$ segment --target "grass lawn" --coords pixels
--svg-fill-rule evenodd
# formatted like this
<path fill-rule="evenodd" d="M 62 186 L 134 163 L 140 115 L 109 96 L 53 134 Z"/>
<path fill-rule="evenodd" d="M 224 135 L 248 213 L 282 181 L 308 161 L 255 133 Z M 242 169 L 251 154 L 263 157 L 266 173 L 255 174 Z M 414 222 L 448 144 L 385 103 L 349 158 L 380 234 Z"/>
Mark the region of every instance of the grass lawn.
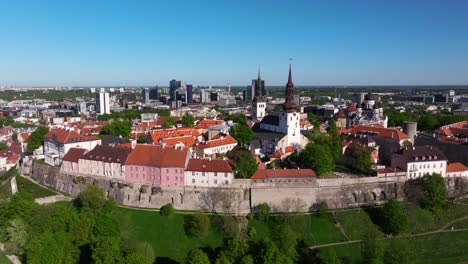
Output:
<path fill-rule="evenodd" d="M 362 209 L 358 209 L 356 210 L 337 212 L 335 214 L 338 222 L 340 222 L 346 233 L 351 240 L 358 240 L 363 239 L 366 232 L 368 230 L 371 228 L 376 228 L 376 227 L 367 213 L 367 212 Z M 379 236 L 382 237 L 385 235 L 379 231 Z"/>
<path fill-rule="evenodd" d="M 0 252 L 0 264 L 10 264 L 12 263 L 1 250 Z"/>
<path fill-rule="evenodd" d="M 468 219 L 464 219 L 466 220 L 463 220 L 452 225 L 454 228 L 455 229 L 468 229 Z M 449 228 L 450 230 L 450 227 Z"/>
<path fill-rule="evenodd" d="M 30 193 L 34 198 L 40 198 L 49 196 L 56 195 L 56 193 L 46 188 L 33 183 L 30 181 L 20 176 L 17 176 L 16 178 L 18 189 L 18 191 Z M 11 179 L 10 179 L 1 186 L 0 187 L 0 194 L 6 197 L 12 196 L 11 195 L 11 187 L 10 183 Z"/>
<path fill-rule="evenodd" d="M 39 198 L 56 195 L 56 193 L 44 187 L 38 185 L 20 176 L 19 176 L 17 177 L 16 178 L 18 187 L 18 191 L 28 192 L 29 193 L 35 198 Z"/>
<path fill-rule="evenodd" d="M 212 227 L 208 235 L 204 237 L 188 237 L 185 233 L 183 225 L 184 223 L 184 214 L 175 214 L 168 217 L 162 216 L 158 212 L 137 210 L 123 208 L 117 207 L 115 214 L 121 225 L 122 234 L 125 238 L 137 240 L 141 242 L 147 242 L 152 245 L 156 256 L 168 258 L 178 261 L 182 261 L 190 249 L 202 247 L 215 248 L 222 245 L 224 237 L 222 233 L 217 231 Z"/>
<path fill-rule="evenodd" d="M 444 233 L 412 238 L 406 238 L 398 239 L 407 242 L 413 255 L 411 257 L 411 263 L 432 264 L 446 264 L 461 263 L 464 261 L 468 260 L 468 233 L 468 232 Z M 348 263 L 361 263 L 361 256 L 360 252 L 361 248 L 361 244 L 351 244 L 349 245 L 341 245 L 332 247 L 339 257 L 348 259 Z M 384 250 L 391 242 L 390 240 L 383 240 L 378 242 Z"/>
<path fill-rule="evenodd" d="M 254 239 L 271 238 L 274 229 L 275 223 L 286 223 L 295 233 L 298 238 L 303 240 L 308 245 L 314 245 L 345 241 L 348 239 L 344 236 L 329 217 L 320 217 L 316 214 L 312 214 L 310 215 L 294 215 L 286 217 L 284 216 L 271 216 L 267 225 L 256 219 L 249 221 L 249 227 L 254 227 L 257 235 Z"/>

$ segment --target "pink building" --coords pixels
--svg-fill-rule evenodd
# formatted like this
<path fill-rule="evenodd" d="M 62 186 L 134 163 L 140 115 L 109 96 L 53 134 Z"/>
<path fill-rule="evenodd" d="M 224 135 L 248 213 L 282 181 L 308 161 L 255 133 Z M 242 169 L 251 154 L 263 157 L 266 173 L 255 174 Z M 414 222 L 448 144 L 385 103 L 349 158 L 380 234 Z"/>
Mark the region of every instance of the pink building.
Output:
<path fill-rule="evenodd" d="M 125 164 L 125 180 L 129 182 L 147 183 L 158 186 L 167 187 L 184 187 L 184 173 L 190 154 L 188 148 L 176 147 L 164 147 L 152 145 L 142 145 L 138 144 L 131 152 Z"/>
<path fill-rule="evenodd" d="M 63 160 L 60 170 L 64 173 L 70 173 L 74 174 L 79 173 L 79 159 L 84 155 L 86 151 L 85 149 L 77 148 L 71 148 L 64 157 Z"/>

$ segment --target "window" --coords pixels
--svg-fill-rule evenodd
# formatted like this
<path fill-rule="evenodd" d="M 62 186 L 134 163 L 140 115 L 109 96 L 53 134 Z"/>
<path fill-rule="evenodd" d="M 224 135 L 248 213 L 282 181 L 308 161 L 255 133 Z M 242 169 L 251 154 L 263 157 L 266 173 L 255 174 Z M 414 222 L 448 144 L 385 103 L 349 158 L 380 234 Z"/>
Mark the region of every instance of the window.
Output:
<path fill-rule="evenodd" d="M 202 176 L 205 176 L 205 172 L 202 172 Z"/>
<path fill-rule="evenodd" d="M 165 177 L 167 178 L 167 181 L 169 181 L 169 176 Z"/>
<path fill-rule="evenodd" d="M 176 182 L 178 179 L 177 175 L 175 178 Z"/>
<path fill-rule="evenodd" d="M 214 176 L 217 176 L 217 172 L 214 172 Z"/>
<path fill-rule="evenodd" d="M 195 179 L 192 179 L 192 183 L 195 183 Z"/>
<path fill-rule="evenodd" d="M 225 184 L 228 185 L 229 183 L 229 181 L 227 180 L 225 180 Z"/>
<path fill-rule="evenodd" d="M 192 176 L 196 175 L 195 174 L 194 170 L 193 172 L 192 170 Z"/>
<path fill-rule="evenodd" d="M 131 177 L 133 178 L 133 173 L 131 173 Z"/>
<path fill-rule="evenodd" d="M 138 171 L 138 167 L 136 167 L 135 170 Z"/>
<path fill-rule="evenodd" d="M 138 174 L 136 174 L 136 178 L 138 178 Z"/>
<path fill-rule="evenodd" d="M 133 166 L 132 167 L 131 165 L 130 170 L 133 171 Z"/>
<path fill-rule="evenodd" d="M 217 180 L 214 180 L 214 184 L 217 184 Z"/>
<path fill-rule="evenodd" d="M 169 169 L 166 169 L 166 173 L 169 173 Z"/>
<path fill-rule="evenodd" d="M 224 173 L 224 176 L 227 177 L 228 177 L 228 173 Z"/>
<path fill-rule="evenodd" d="M 443 167 L 443 163 L 440 163 L 440 167 L 442 168 Z"/>

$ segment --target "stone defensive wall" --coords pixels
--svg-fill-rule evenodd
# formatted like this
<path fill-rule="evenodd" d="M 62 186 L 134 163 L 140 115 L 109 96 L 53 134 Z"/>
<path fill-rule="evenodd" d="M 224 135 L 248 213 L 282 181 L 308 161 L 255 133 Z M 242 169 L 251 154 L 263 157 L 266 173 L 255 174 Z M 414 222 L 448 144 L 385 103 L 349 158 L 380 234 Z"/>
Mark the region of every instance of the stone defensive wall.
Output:
<path fill-rule="evenodd" d="M 42 165 L 37 163 L 30 167 L 30 176 L 41 184 L 54 188 L 59 191 L 75 197 L 89 184 L 96 184 L 105 191 L 106 196 L 114 198 L 119 204 L 132 207 L 159 208 L 168 203 L 172 203 L 177 210 L 195 210 L 236 214 L 243 215 L 256 210 L 256 206 L 261 203 L 268 203 L 274 212 L 306 212 L 315 210 L 320 202 L 326 202 L 329 208 L 336 209 L 367 205 L 380 204 L 392 197 L 402 201 L 411 200 L 416 190 L 412 182 L 406 181 L 406 176 L 397 175 L 391 176 L 345 178 L 294 180 L 262 180 L 236 179 L 230 187 L 224 188 L 179 187 L 175 188 L 150 186 L 146 184 L 131 183 L 105 178 L 93 176 L 62 174 L 58 168 Z M 468 182 L 464 179 L 451 179 L 446 181 L 450 195 L 461 194 L 468 192 Z"/>

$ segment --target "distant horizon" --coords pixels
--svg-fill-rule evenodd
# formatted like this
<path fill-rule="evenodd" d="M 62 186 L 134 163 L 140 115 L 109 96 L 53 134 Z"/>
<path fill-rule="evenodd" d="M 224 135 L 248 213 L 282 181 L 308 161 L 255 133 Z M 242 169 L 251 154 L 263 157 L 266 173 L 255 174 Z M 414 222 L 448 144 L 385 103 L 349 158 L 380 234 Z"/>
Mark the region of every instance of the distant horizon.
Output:
<path fill-rule="evenodd" d="M 441 1 L 437 0 L 411 1 L 398 0 L 385 2 L 370 0 L 345 1 L 341 0 L 317 1 L 299 0 L 215 1 L 211 0 L 189 1 L 185 0 L 163 1 L 142 0 L 137 2 L 125 0 L 101 1 L 84 0 L 80 1 L 27 0 L 23 1 L 0 1 L 0 30 L 2 37 L 0 44 L 0 86 L 107 86 L 111 84 L 120 86 L 167 85 L 170 79 L 180 79 L 194 85 L 220 85 L 246 86 L 256 77 L 259 66 L 267 85 L 281 86 L 287 82 L 288 63 L 292 63 L 295 85 L 333 86 L 420 85 L 459 85 L 468 82 L 468 15 L 468 1 Z"/>

